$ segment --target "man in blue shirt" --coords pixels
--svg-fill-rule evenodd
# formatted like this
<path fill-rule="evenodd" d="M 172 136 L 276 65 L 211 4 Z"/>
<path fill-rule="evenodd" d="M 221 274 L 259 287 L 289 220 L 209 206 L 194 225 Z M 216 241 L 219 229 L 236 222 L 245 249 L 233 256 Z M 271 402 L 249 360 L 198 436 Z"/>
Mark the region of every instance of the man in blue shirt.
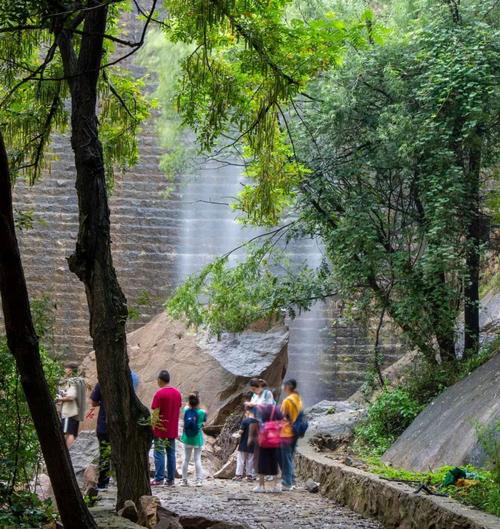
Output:
<path fill-rule="evenodd" d="M 99 444 L 99 473 L 97 486 L 102 491 L 108 487 L 110 479 L 110 463 L 111 447 L 109 437 L 107 430 L 106 413 L 99 383 L 97 383 L 92 392 L 90 398 L 93 407 L 99 407 L 97 420 L 96 433 Z M 139 376 L 133 371 L 131 371 L 132 384 L 135 392 L 139 382 Z"/>

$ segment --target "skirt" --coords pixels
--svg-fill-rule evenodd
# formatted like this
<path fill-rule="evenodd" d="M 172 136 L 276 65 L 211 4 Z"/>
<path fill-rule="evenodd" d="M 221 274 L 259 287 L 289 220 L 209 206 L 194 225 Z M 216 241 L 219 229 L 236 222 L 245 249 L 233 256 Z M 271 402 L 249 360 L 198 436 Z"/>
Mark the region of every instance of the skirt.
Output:
<path fill-rule="evenodd" d="M 279 466 L 280 448 L 263 448 L 259 447 L 256 451 L 257 463 L 257 473 L 261 475 L 272 476 L 278 475 L 279 471 Z"/>

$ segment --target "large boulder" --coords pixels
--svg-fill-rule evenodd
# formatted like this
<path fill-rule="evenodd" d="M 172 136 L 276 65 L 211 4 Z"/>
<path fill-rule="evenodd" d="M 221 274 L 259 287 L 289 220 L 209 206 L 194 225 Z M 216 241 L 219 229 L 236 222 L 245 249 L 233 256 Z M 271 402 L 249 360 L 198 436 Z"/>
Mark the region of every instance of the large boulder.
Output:
<path fill-rule="evenodd" d="M 417 417 L 402 435 L 384 455 L 382 460 L 395 466 L 417 471 L 424 471 L 446 465 L 458 466 L 469 463 L 478 466 L 484 465 L 485 454 L 477 440 L 476 425 L 493 425 L 494 421 L 500 417 L 500 354 L 497 355 L 477 369 L 468 376 L 445 391 L 421 413 Z"/>
<path fill-rule="evenodd" d="M 130 367 L 139 374 L 140 382 L 137 392 L 140 399 L 148 407 L 157 388 L 157 374 L 162 368 L 170 371 L 172 384 L 179 388 L 184 396 L 195 390 L 200 391 L 202 404 L 208 411 L 208 425 L 221 425 L 232 412 L 239 407 L 249 379 L 255 376 L 266 379 L 271 387 L 279 387 L 286 371 L 288 358 L 287 351 L 289 332 L 286 326 L 274 322 L 264 327 L 255 327 L 241 333 L 225 333 L 218 339 L 205 332 L 189 329 L 181 322 L 168 317 L 166 313 L 161 313 L 144 326 L 127 335 Z M 97 381 L 95 358 L 95 353 L 91 352 L 82 364 L 88 382 L 92 386 Z M 89 429 L 95 425 L 88 420 L 82 428 Z"/>
<path fill-rule="evenodd" d="M 69 451 L 72 462 L 75 475 L 79 484 L 82 489 L 85 485 L 85 473 L 87 469 L 98 461 L 99 455 L 99 446 L 97 438 L 93 431 L 81 431 Z"/>
<path fill-rule="evenodd" d="M 310 443 L 318 449 L 334 450 L 350 441 L 356 426 L 365 416 L 365 408 L 358 403 L 349 401 L 330 401 L 324 400 L 307 409 L 306 414 L 309 420 L 308 438 Z"/>

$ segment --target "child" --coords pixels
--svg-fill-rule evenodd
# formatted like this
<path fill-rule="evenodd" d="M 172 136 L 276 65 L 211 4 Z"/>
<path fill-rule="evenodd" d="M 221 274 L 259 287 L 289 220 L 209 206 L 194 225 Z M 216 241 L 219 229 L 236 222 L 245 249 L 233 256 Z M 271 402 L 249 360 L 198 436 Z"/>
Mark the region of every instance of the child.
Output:
<path fill-rule="evenodd" d="M 194 459 L 196 474 L 196 486 L 201 486 L 204 474 L 201 461 L 201 455 L 204 442 L 202 428 L 207 419 L 207 415 L 206 411 L 200 408 L 200 399 L 197 392 L 189 395 L 188 400 L 188 405 L 184 409 L 184 426 L 183 433 L 181 437 L 181 442 L 184 443 L 185 449 L 184 463 L 182 470 L 182 486 L 188 486 L 188 481 L 187 476 L 188 472 L 188 468 L 192 453 L 194 452 Z"/>
<path fill-rule="evenodd" d="M 255 481 L 254 457 L 255 441 L 258 426 L 258 422 L 255 417 L 253 409 L 247 409 L 245 412 L 245 417 L 241 423 L 239 432 L 240 438 L 238 449 L 236 474 L 233 480 L 240 481 L 244 478 L 246 469 L 246 476 L 248 481 Z"/>

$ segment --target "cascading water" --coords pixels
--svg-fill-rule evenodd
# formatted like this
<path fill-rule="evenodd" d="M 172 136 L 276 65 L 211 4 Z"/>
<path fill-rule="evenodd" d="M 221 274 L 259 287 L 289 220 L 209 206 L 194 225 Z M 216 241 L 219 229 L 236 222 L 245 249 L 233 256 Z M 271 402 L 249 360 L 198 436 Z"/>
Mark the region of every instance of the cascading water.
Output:
<path fill-rule="evenodd" d="M 241 187 L 242 178 L 239 169 L 235 166 L 213 167 L 208 166 L 196 177 L 186 180 L 180 184 L 175 198 L 179 211 L 179 230 L 175 252 L 175 278 L 179 283 L 189 275 L 197 272 L 216 257 L 232 250 L 259 233 L 256 229 L 245 226 L 235 221 L 235 212 L 226 204 L 234 199 Z M 310 404 L 322 399 L 334 396 L 332 384 L 334 375 L 325 364 L 325 358 L 331 356 L 333 342 L 330 325 L 329 305 L 320 301 L 314 305 L 311 310 L 287 322 L 290 328 L 289 357 L 289 367 L 287 375 L 297 379 L 306 402 Z M 292 244 L 286 249 L 291 261 L 298 264 L 306 262 L 312 266 L 319 265 L 322 256 L 318 244 L 312 240 L 303 240 Z M 243 257 L 243 250 L 232 254 L 233 261 Z"/>

